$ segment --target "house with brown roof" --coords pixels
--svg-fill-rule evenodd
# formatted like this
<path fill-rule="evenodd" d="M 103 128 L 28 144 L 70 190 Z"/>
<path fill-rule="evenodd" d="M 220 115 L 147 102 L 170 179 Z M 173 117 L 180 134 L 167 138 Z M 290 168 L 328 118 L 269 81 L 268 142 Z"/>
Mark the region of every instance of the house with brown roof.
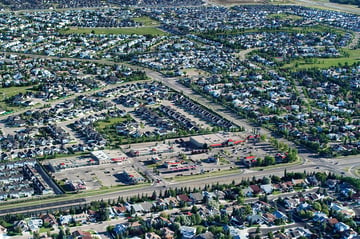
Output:
<path fill-rule="evenodd" d="M 257 185 L 250 185 L 249 188 L 252 192 L 253 195 L 256 195 L 261 193 L 262 191 L 262 189 Z"/>
<path fill-rule="evenodd" d="M 57 221 L 54 215 L 50 214 L 42 214 L 41 216 L 40 214 L 40 219 L 42 219 L 44 224 L 47 223 L 51 225 L 56 225 L 57 223 Z"/>
<path fill-rule="evenodd" d="M 167 239 L 173 239 L 174 237 L 174 233 L 175 235 L 174 231 L 171 230 L 167 227 L 165 227 L 161 229 L 162 234 L 162 238 Z"/>
<path fill-rule="evenodd" d="M 73 215 L 73 220 L 77 223 L 86 223 L 88 219 L 88 217 L 87 213 L 83 212 L 84 213 L 81 213 Z"/>
<path fill-rule="evenodd" d="M 179 202 L 183 202 L 187 205 L 191 205 L 192 201 L 186 194 L 180 194 L 182 195 L 178 195 L 177 198 L 179 201 Z"/>
<path fill-rule="evenodd" d="M 149 232 L 145 234 L 145 239 L 161 239 L 161 237 L 155 233 L 153 232 Z"/>
<path fill-rule="evenodd" d="M 81 230 L 77 230 L 72 233 L 72 237 L 78 239 L 92 239 L 91 233 L 90 232 L 86 232 Z"/>
<path fill-rule="evenodd" d="M 125 206 L 121 205 L 117 206 L 114 206 L 112 207 L 114 212 L 119 216 L 124 216 L 127 210 Z"/>
<path fill-rule="evenodd" d="M 276 218 L 273 214 L 269 213 L 264 213 L 263 216 L 264 222 L 268 224 L 268 225 L 272 225 L 276 219 Z"/>
<path fill-rule="evenodd" d="M 329 218 L 327 221 L 328 225 L 332 228 L 334 228 L 335 224 L 336 224 L 340 221 L 337 220 L 337 218 Z"/>

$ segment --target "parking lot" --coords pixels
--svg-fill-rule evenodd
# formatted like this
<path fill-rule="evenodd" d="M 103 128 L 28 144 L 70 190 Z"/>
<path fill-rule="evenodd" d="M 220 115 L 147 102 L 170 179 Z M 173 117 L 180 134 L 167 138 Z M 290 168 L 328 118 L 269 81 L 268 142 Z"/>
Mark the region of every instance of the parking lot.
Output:
<path fill-rule="evenodd" d="M 127 160 L 121 163 L 113 163 L 100 165 L 84 166 L 77 167 L 64 169 L 60 171 L 53 173 L 53 174 L 58 181 L 64 181 L 62 182 L 70 181 L 75 184 L 82 183 L 86 186 L 86 190 L 98 189 L 102 187 L 108 187 L 120 185 L 125 185 L 125 183 L 119 181 L 116 175 L 122 173 L 126 168 L 131 168 L 130 161 Z"/>

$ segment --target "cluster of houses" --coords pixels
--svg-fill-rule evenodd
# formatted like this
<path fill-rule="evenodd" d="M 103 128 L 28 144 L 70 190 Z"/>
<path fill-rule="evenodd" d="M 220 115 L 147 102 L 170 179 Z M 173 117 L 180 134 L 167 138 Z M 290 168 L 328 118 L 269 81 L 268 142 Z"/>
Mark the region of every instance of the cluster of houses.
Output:
<path fill-rule="evenodd" d="M 193 40 L 189 40 L 185 38 L 181 38 L 177 36 L 169 37 L 168 41 L 157 46 L 156 51 L 137 55 L 132 58 L 133 62 L 165 73 L 169 72 L 173 72 L 179 75 L 183 75 L 182 69 L 196 68 L 205 70 L 213 73 L 234 72 L 240 70 L 242 65 L 241 61 L 238 61 L 236 57 L 232 54 L 234 50 L 220 46 L 205 44 L 201 44 L 197 43 Z M 173 44 L 174 40 L 177 43 Z"/>
<path fill-rule="evenodd" d="M 218 126 L 227 129 L 236 129 L 237 127 L 229 121 L 212 112 L 197 104 L 190 99 L 182 95 L 178 94 L 173 94 L 172 99 L 175 105 L 182 108 L 191 114 L 196 116 L 215 126 Z"/>
<path fill-rule="evenodd" d="M 174 120 L 184 128 L 188 130 L 197 132 L 200 129 L 199 126 L 197 126 L 196 122 L 193 121 L 188 118 L 184 115 L 177 111 L 173 108 L 169 106 L 160 105 L 159 110 L 165 114 L 169 117 Z"/>
<path fill-rule="evenodd" d="M 359 15 L 350 14 L 337 11 L 314 9 L 299 6 L 289 5 L 286 6 L 282 5 L 242 5 L 230 8 L 215 6 L 200 8 L 188 8 L 184 7 L 180 8 L 175 7 L 163 9 L 146 9 L 151 17 L 153 17 L 163 23 L 169 29 L 175 32 L 180 31 L 190 32 L 192 31 L 197 32 L 225 30 L 239 30 L 257 28 L 276 28 L 292 26 L 304 26 L 315 25 L 321 23 L 356 31 L 360 31 L 359 19 Z M 300 17 L 293 19 L 285 18 L 276 18 L 268 17 L 272 14 L 286 14 L 298 16 Z"/>
<path fill-rule="evenodd" d="M 287 181 L 283 178 L 272 184 L 268 177 L 267 183 L 263 179 L 257 182 L 249 182 L 249 186 L 226 186 L 220 189 L 214 185 L 212 189 L 191 191 L 170 190 L 159 196 L 155 193 L 145 201 L 141 199 L 133 200 L 134 198 L 125 201 L 120 199 L 106 205 L 106 208 L 91 208 L 64 211 L 56 216 L 49 212 L 41 215 L 14 222 L 12 227 L 7 229 L 19 228 L 23 231 L 37 231 L 46 224 L 48 226 L 60 225 L 65 227 L 117 218 L 123 218 L 125 222 L 113 225 L 109 228 L 114 237 L 125 236 L 129 237 L 143 235 L 147 238 L 166 239 L 172 239 L 178 237 L 189 239 L 214 238 L 220 233 L 213 230 L 214 226 L 222 228 L 221 233 L 228 232 L 231 238 L 244 238 L 256 234 L 254 226 L 259 226 L 260 231 L 270 229 L 277 238 L 315 238 L 320 234 L 346 239 L 357 238 L 357 224 L 359 220 L 353 206 L 346 206 L 353 202 L 355 206 L 359 202 L 359 195 L 352 186 L 337 179 L 322 179 L 323 187 L 319 187 L 320 183 L 317 173 L 298 179 L 293 178 Z M 295 192 L 293 188 L 316 187 L 302 192 Z M 138 177 L 130 172 L 123 172 L 130 179 Z M 244 203 L 238 201 L 239 194 L 245 196 Z M 101 218 L 105 209 L 109 218 Z M 265 232 L 261 238 L 268 238 Z M 272 194 L 272 200 L 266 198 Z M 284 230 L 277 230 L 284 225 Z M 208 230 L 201 230 L 202 226 Z M 284 198 L 281 193 L 286 193 Z M 276 195 L 272 192 L 280 192 Z"/>
<path fill-rule="evenodd" d="M 162 116 L 152 108 L 143 106 L 145 107 L 140 107 L 136 109 L 135 114 L 140 118 L 146 121 L 150 126 L 155 127 L 155 133 L 161 136 L 164 135 L 177 132 L 178 128 L 177 124 L 172 120 L 168 118 Z"/>
<path fill-rule="evenodd" d="M 136 27 L 141 26 L 141 23 L 135 22 L 132 18 L 140 16 L 138 11 L 129 11 L 131 10 L 123 11 L 118 11 L 118 9 L 110 8 L 101 8 L 94 10 L 70 11 L 64 11 L 62 14 L 64 18 L 70 20 L 70 26 L 83 27 Z"/>
<path fill-rule="evenodd" d="M 201 88 L 203 92 L 211 96 L 215 99 L 221 101 L 251 117 L 257 118 L 258 122 L 263 123 L 272 123 L 276 125 L 278 130 L 289 135 L 295 139 L 307 143 L 318 144 L 318 148 L 313 149 L 328 148 L 328 142 L 332 142 L 332 149 L 337 152 L 353 152 L 359 149 L 359 126 L 355 118 L 349 121 L 344 119 L 360 114 L 357 109 L 358 103 L 342 93 L 344 88 L 354 91 L 356 90 L 356 80 L 349 81 L 349 79 L 356 79 L 359 71 L 358 67 L 353 67 L 343 68 L 339 67 L 331 68 L 315 72 L 320 77 L 314 77 L 311 72 L 301 71 L 303 72 L 294 73 L 293 77 L 299 78 L 299 85 L 302 86 L 309 99 L 317 99 L 313 106 L 318 110 L 309 111 L 305 100 L 300 100 L 290 83 L 290 80 L 278 74 L 274 71 L 269 71 L 266 73 L 252 73 L 236 77 L 229 82 L 219 77 L 201 77 L 190 82 Z M 342 146 L 346 140 L 346 147 Z M 185 83 L 190 84 L 186 80 Z"/>
<path fill-rule="evenodd" d="M 250 32 L 250 33 L 226 35 L 219 35 L 215 38 L 225 44 L 245 49 L 259 47 L 261 52 L 267 53 L 271 52 L 272 56 L 281 57 L 289 59 L 301 57 L 338 57 L 340 54 L 337 48 L 346 46 L 351 39 L 351 34 L 348 33 L 343 36 L 333 33 L 323 32 L 310 32 L 306 33 L 282 32 Z"/>
<path fill-rule="evenodd" d="M 37 163 L 35 160 L 27 160 L 25 161 L 19 161 L 0 165 L 1 170 L 0 177 L 0 183 L 1 187 L 0 194 L 0 200 L 2 201 L 21 198 L 27 197 L 31 197 L 34 195 L 47 195 L 55 193 L 50 186 L 45 182 L 45 180 L 38 170 Z"/>
<path fill-rule="evenodd" d="M 113 82 L 109 82 L 109 78 L 120 78 L 124 80 L 132 79 L 130 78 L 138 74 L 126 67 L 114 67 L 106 66 L 93 63 L 86 63 L 84 62 L 37 58 L 26 58 L 22 56 L 14 55 L 0 55 L 0 66 L 4 69 L 0 71 L 0 81 L 3 87 L 22 86 L 29 86 L 29 89 L 20 92 L 12 96 L 6 98 L 5 103 L 14 106 L 29 106 L 39 101 L 47 101 L 69 96 L 74 94 L 88 91 L 100 88 L 108 84 L 118 83 L 120 80 Z"/>
<path fill-rule="evenodd" d="M 12 10 L 38 9 L 54 9 L 54 7 L 59 9 L 66 8 L 107 8 L 111 5 L 128 6 L 163 6 L 167 7 L 171 5 L 172 6 L 180 6 L 189 5 L 193 6 L 198 5 L 202 5 L 204 1 L 198 0 L 193 1 L 185 0 L 169 0 L 165 1 L 153 0 L 104 0 L 106 1 L 98 0 L 55 0 L 45 1 L 23 0 L 7 0 L 4 7 L 9 8 Z"/>
<path fill-rule="evenodd" d="M 138 10 L 118 9 L 106 8 L 108 9 L 87 10 L 79 11 L 71 10 L 60 12 L 36 12 L 26 13 L 27 21 L 23 18 L 16 17 L 11 13 L 2 15 L 7 22 L 0 23 L 0 27 L 11 23 L 12 28 L 6 28 L 5 32 L 0 34 L 0 46 L 3 50 L 17 52 L 48 55 L 51 56 L 70 57 L 86 59 L 115 58 L 131 53 L 142 52 L 162 40 L 162 36 L 152 37 L 134 34 L 131 35 L 127 34 L 95 34 L 91 33 L 82 35 L 76 34 L 72 34 L 69 28 L 74 27 L 106 27 L 106 24 L 113 27 L 137 26 L 141 23 L 136 23 L 133 18 L 143 15 Z M 19 30 L 23 34 L 16 34 Z"/>

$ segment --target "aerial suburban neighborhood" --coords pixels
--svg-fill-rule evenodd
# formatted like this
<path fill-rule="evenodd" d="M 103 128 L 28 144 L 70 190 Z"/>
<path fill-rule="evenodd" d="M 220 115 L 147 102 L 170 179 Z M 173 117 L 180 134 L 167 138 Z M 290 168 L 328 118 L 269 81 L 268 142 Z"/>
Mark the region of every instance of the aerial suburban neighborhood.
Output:
<path fill-rule="evenodd" d="M 0 0 L 0 239 L 49 239 L 242 239 L 246 238 L 311 239 L 360 239 L 360 11 L 355 1 L 299 0 L 246 1 L 228 0 Z"/>

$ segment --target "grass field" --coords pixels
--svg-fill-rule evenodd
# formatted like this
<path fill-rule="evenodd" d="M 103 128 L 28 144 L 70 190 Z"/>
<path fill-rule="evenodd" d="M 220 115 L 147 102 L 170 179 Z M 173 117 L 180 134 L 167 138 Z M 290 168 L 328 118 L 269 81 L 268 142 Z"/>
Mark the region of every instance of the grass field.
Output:
<path fill-rule="evenodd" d="M 344 30 L 327 26 L 323 25 L 315 25 L 317 26 L 297 27 L 284 27 L 272 29 L 268 28 L 264 28 L 258 29 L 259 28 L 254 29 L 240 30 L 231 30 L 231 31 L 215 33 L 215 35 L 224 35 L 239 34 L 257 32 L 288 32 L 299 33 L 320 32 L 332 32 L 337 34 L 342 35 L 346 33 Z M 214 33 L 210 33 L 210 35 L 214 36 Z M 207 32 L 204 36 L 209 35 Z"/>
<path fill-rule="evenodd" d="M 159 22 L 146 16 L 144 16 L 140 17 L 132 18 L 132 20 L 134 20 L 136 22 L 140 23 L 144 26 L 149 26 L 147 27 L 154 26 L 159 26 Z"/>
<path fill-rule="evenodd" d="M 18 86 L 20 87 L 13 86 L 15 87 L 1 88 L 0 89 L 0 101 L 13 96 L 20 93 L 26 93 L 27 91 L 31 91 L 32 87 L 33 86 Z"/>
<path fill-rule="evenodd" d="M 101 130 L 102 130 L 106 127 L 108 126 L 112 126 L 116 124 L 121 123 L 127 120 L 129 118 L 123 117 L 114 117 L 116 118 L 111 118 L 107 120 L 102 120 L 97 122 L 98 126 L 96 127 L 99 128 Z"/>
<path fill-rule="evenodd" d="M 0 88 L 0 108 L 5 110 L 8 111 L 15 111 L 21 108 L 22 107 L 10 106 L 6 103 L 5 102 L 6 99 L 11 97 L 20 93 L 26 93 L 27 91 L 31 91 L 32 87 L 33 86 L 18 86 L 20 87 L 13 86 L 15 87 L 4 88 Z"/>
<path fill-rule="evenodd" d="M 280 13 L 281 14 L 269 14 L 267 17 L 267 18 L 272 19 L 282 19 L 287 20 L 285 19 L 292 20 L 298 20 L 303 18 L 301 17 L 296 15 L 292 15 Z"/>
<path fill-rule="evenodd" d="M 342 51 L 349 56 L 345 56 L 336 58 L 312 58 L 312 62 L 310 63 L 306 61 L 303 59 L 299 60 L 295 60 L 290 63 L 283 66 L 282 68 L 285 69 L 292 69 L 296 70 L 299 69 L 318 68 L 323 69 L 328 68 L 334 66 L 338 66 L 339 64 L 344 65 L 346 64 L 351 65 L 357 62 L 360 62 L 360 49 L 352 50 L 344 48 Z"/>
<path fill-rule="evenodd" d="M 174 181 L 180 182 L 181 181 L 186 181 L 198 179 L 207 178 L 212 177 L 221 176 L 238 173 L 239 174 L 243 173 L 243 170 L 237 169 L 232 169 L 230 170 L 226 170 L 216 171 L 208 173 L 202 174 L 193 175 L 183 176 L 175 176 Z"/>
<path fill-rule="evenodd" d="M 131 27 L 127 28 L 72 28 L 64 30 L 59 31 L 64 34 L 91 34 L 89 33 L 98 34 L 104 34 L 108 35 L 112 34 L 117 35 L 121 34 L 126 35 L 130 35 L 134 34 L 141 35 L 162 36 L 167 35 L 167 33 L 155 27 Z"/>
<path fill-rule="evenodd" d="M 81 193 L 73 194 L 64 194 L 60 196 L 52 198 L 45 199 L 41 199 L 37 200 L 34 197 L 34 200 L 29 199 L 28 201 L 18 202 L 13 202 L 9 201 L 9 204 L 2 204 L 0 205 L 0 209 L 4 209 L 15 208 L 25 206 L 33 206 L 48 203 L 65 201 L 69 200 L 82 198 L 92 196 L 120 191 L 127 190 L 136 189 L 140 189 L 147 186 L 150 186 L 150 183 L 142 183 L 140 184 L 128 186 L 119 186 L 109 187 L 102 189 L 87 191 Z"/>

